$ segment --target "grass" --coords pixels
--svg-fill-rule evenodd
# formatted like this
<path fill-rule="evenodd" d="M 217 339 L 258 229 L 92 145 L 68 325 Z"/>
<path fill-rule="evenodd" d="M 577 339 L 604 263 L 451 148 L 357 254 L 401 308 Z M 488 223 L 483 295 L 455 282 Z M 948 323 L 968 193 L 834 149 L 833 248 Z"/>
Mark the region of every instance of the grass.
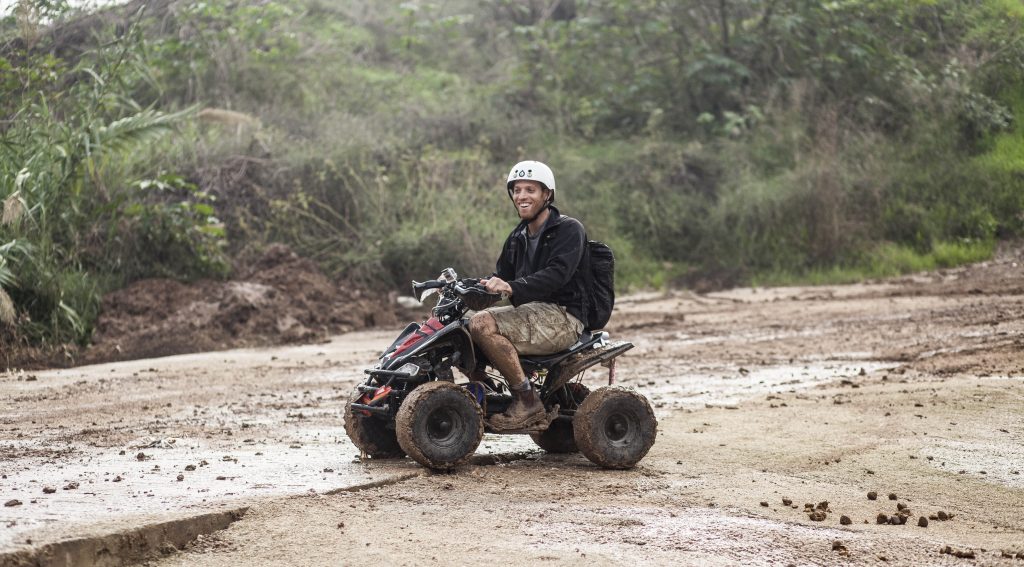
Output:
<path fill-rule="evenodd" d="M 995 241 L 966 240 L 958 242 L 938 242 L 928 253 L 920 253 L 907 246 L 891 243 L 882 243 L 862 261 L 848 266 L 836 266 L 814 269 L 801 273 L 779 270 L 768 271 L 751 278 L 751 284 L 757 286 L 813 285 L 830 285 L 854 283 L 869 279 L 883 278 L 953 267 L 991 259 L 995 249 Z"/>

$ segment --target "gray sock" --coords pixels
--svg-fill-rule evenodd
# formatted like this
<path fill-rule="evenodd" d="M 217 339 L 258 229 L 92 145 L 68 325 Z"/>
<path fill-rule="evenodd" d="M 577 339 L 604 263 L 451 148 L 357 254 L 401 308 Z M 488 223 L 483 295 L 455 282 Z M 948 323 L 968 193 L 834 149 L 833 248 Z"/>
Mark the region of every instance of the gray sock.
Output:
<path fill-rule="evenodd" d="M 531 390 L 531 384 L 528 378 L 524 378 L 524 381 L 518 386 L 510 386 L 510 390 L 515 391 L 523 392 Z"/>

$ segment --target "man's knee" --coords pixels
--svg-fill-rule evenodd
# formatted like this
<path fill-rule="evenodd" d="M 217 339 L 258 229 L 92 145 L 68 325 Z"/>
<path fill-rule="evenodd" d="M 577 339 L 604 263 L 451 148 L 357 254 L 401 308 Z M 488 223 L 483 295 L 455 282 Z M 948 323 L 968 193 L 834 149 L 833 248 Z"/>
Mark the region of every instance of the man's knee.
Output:
<path fill-rule="evenodd" d="M 476 312 L 470 319 L 469 326 L 470 333 L 475 339 L 483 336 L 492 335 L 497 333 L 497 325 L 493 315 L 486 311 Z"/>

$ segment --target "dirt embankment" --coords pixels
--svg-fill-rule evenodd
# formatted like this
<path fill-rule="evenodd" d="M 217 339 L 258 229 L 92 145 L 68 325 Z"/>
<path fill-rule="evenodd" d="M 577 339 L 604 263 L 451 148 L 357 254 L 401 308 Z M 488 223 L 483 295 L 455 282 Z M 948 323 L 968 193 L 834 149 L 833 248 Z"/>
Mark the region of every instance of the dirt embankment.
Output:
<path fill-rule="evenodd" d="M 356 289 L 329 280 L 312 261 L 299 257 L 284 245 L 272 245 L 255 262 L 241 269 L 235 278 L 227 281 L 206 280 L 188 284 L 166 279 L 142 280 L 106 296 L 91 346 L 84 353 L 79 362 L 87 364 L 254 346 L 317 342 L 335 334 L 374 326 L 395 324 L 396 318 L 393 298 Z"/>

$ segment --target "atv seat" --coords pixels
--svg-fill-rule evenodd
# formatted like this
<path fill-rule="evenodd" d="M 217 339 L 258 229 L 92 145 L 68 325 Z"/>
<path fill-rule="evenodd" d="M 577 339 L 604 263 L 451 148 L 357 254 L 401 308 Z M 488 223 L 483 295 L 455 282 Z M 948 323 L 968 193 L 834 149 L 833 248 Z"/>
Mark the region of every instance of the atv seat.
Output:
<path fill-rule="evenodd" d="M 537 355 L 521 356 L 520 361 L 525 370 L 527 367 L 538 368 L 550 368 L 571 355 L 602 340 L 607 340 L 607 335 L 599 331 L 585 331 L 580 336 L 578 341 L 565 350 L 560 352 L 548 355 Z"/>

